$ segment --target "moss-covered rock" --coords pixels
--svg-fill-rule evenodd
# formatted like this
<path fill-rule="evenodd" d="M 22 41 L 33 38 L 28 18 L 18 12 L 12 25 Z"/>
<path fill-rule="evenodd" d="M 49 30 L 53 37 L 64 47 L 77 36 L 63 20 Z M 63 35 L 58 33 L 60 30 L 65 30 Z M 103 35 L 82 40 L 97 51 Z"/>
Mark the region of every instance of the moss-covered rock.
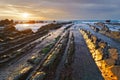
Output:
<path fill-rule="evenodd" d="M 57 56 L 56 52 L 54 51 L 51 55 L 50 54 L 45 62 L 44 61 L 43 67 L 47 68 L 45 67 L 51 67 L 53 64 Z"/>
<path fill-rule="evenodd" d="M 25 80 L 25 79 L 29 73 L 32 69 L 34 67 L 30 66 L 26 66 L 28 67 L 25 67 L 20 70 L 15 72 L 16 73 L 11 74 L 9 78 L 7 79 L 10 80 Z"/>
<path fill-rule="evenodd" d="M 29 59 L 26 61 L 32 64 L 38 64 L 40 62 L 41 58 L 38 56 L 32 56 L 31 59 Z"/>
<path fill-rule="evenodd" d="M 35 72 L 37 73 L 33 76 L 32 77 L 30 80 L 43 80 L 46 74 L 45 72 Z"/>

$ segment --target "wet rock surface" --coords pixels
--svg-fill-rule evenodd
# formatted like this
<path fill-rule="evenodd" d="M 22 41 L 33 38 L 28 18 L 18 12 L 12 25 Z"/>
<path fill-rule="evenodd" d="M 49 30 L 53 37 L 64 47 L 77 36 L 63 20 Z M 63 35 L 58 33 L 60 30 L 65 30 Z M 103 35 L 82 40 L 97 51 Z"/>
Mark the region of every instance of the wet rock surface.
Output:
<path fill-rule="evenodd" d="M 78 24 L 80 25 L 74 24 L 70 24 L 63 27 L 57 30 L 52 32 L 52 31 L 47 35 L 41 38 L 34 41 L 28 45 L 27 44 L 26 48 L 20 49 L 15 53 L 19 54 L 19 52 L 23 54 L 22 56 L 12 61 L 7 65 L 4 66 L 0 68 L 0 80 L 7 80 L 5 79 L 14 80 L 119 80 L 120 78 L 120 62 L 119 47 L 118 43 L 112 40 L 104 35 L 102 35 L 98 32 L 103 28 L 107 31 L 106 25 L 105 25 L 101 23 L 100 26 L 104 26 L 100 29 L 99 27 L 93 26 L 89 27 L 90 25 L 89 26 L 85 26 L 85 24 Z M 4 58 L 10 57 L 8 56 L 4 56 Z M 92 27 L 95 31 L 91 30 Z M 49 47 L 48 45 L 49 42 Z M 23 53 L 28 53 L 26 54 Z"/>
<path fill-rule="evenodd" d="M 87 31 L 81 30 L 80 31 L 82 34 L 84 38 L 85 39 L 89 49 L 90 49 L 90 51 L 97 65 L 102 73 L 102 77 L 103 76 L 105 80 L 117 80 L 118 79 L 119 80 L 118 73 L 117 75 L 113 74 L 115 73 L 115 70 L 113 71 L 110 69 L 115 69 L 116 66 L 116 64 L 115 66 L 116 61 L 120 60 L 118 58 L 118 52 L 116 48 L 109 47 L 111 46 L 109 45 L 105 42 L 100 40 L 101 41 L 95 42 L 98 44 L 99 48 L 100 49 L 95 49 L 96 44 L 94 44 L 94 41 L 90 40 L 93 38 L 89 38 L 86 36 L 90 35 L 94 35 L 92 34 L 87 33 Z"/>
<path fill-rule="evenodd" d="M 55 38 L 60 35 L 61 37 L 63 30 L 64 32 L 64 28 L 68 26 L 66 25 L 65 27 L 65 25 L 59 29 L 51 31 L 49 34 L 42 37 L 38 39 L 37 39 L 34 41 L 26 45 L 25 44 L 26 48 L 24 46 L 22 52 L 24 55 L 20 56 L 19 57 L 14 59 L 10 61 L 6 64 L 5 65 L 1 65 L 0 72 L 0 80 L 6 80 L 9 76 L 10 78 L 10 75 L 21 69 L 27 65 L 28 64 L 32 65 L 34 67 L 39 64 L 39 60 L 40 62 L 43 57 L 44 59 L 45 54 L 44 56 L 43 53 L 40 53 L 43 48 L 49 44 L 50 44 L 56 41 Z M 27 61 L 30 59 L 32 59 L 30 58 L 34 56 L 36 56 L 36 58 L 32 60 L 30 61 L 32 62 Z M 18 50 L 18 51 L 22 51 L 20 50 L 22 49 Z M 32 71 L 34 70 L 30 71 L 30 74 Z M 23 78 L 22 80 L 24 80 Z M 50 34 L 52 35 L 49 35 Z"/>
<path fill-rule="evenodd" d="M 120 31 L 119 31 L 119 28 L 117 30 L 116 27 L 115 27 L 116 25 L 113 25 L 112 24 L 110 25 L 108 23 L 105 24 L 105 23 L 100 23 L 99 21 L 98 23 L 95 23 L 95 26 L 93 27 L 92 28 L 93 30 L 96 31 L 96 29 L 98 27 L 100 28 L 100 31 L 99 32 L 109 37 L 113 38 L 114 39 L 118 41 L 120 41 Z M 98 26 L 96 27 L 96 26 Z M 109 27 L 110 26 L 110 27 Z M 118 26 L 119 27 L 119 26 Z"/>
<path fill-rule="evenodd" d="M 74 34 L 75 40 L 74 38 L 75 44 L 75 53 L 73 65 L 73 80 L 79 80 L 77 79 L 82 80 L 86 80 L 90 79 L 95 80 L 104 80 L 102 76 L 101 77 L 101 73 L 95 63 L 93 59 L 92 58 L 91 54 L 90 54 L 85 42 L 78 30 L 74 30 L 73 32 Z"/>

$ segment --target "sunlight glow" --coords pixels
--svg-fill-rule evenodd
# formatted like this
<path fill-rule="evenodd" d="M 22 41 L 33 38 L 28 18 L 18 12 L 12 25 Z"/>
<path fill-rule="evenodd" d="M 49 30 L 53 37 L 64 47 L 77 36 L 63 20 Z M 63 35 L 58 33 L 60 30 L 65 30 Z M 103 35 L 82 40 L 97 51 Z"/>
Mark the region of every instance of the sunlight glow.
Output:
<path fill-rule="evenodd" d="M 29 14 L 27 13 L 22 13 L 22 17 L 24 18 L 28 18 L 29 16 Z"/>

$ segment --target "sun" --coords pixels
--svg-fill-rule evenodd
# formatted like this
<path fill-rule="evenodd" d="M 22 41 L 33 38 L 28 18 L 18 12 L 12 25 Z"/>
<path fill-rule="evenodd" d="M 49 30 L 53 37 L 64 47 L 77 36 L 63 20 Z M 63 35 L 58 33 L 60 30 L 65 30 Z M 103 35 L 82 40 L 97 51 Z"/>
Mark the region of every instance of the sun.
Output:
<path fill-rule="evenodd" d="M 28 18 L 29 17 L 29 13 L 22 13 L 22 17 L 24 18 Z"/>

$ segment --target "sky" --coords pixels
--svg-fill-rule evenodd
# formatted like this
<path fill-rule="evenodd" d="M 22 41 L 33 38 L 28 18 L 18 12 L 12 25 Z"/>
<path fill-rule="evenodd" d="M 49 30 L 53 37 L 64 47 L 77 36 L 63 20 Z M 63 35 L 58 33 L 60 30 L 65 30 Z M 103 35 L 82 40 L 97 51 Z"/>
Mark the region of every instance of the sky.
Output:
<path fill-rule="evenodd" d="M 9 18 L 7 19 L 24 20 L 79 20 L 89 20 L 93 19 L 95 20 L 100 19 L 104 20 L 105 19 L 120 19 L 120 0 L 0 0 L 0 19 L 4 19 Z M 25 16 L 26 15 L 28 16 Z"/>

